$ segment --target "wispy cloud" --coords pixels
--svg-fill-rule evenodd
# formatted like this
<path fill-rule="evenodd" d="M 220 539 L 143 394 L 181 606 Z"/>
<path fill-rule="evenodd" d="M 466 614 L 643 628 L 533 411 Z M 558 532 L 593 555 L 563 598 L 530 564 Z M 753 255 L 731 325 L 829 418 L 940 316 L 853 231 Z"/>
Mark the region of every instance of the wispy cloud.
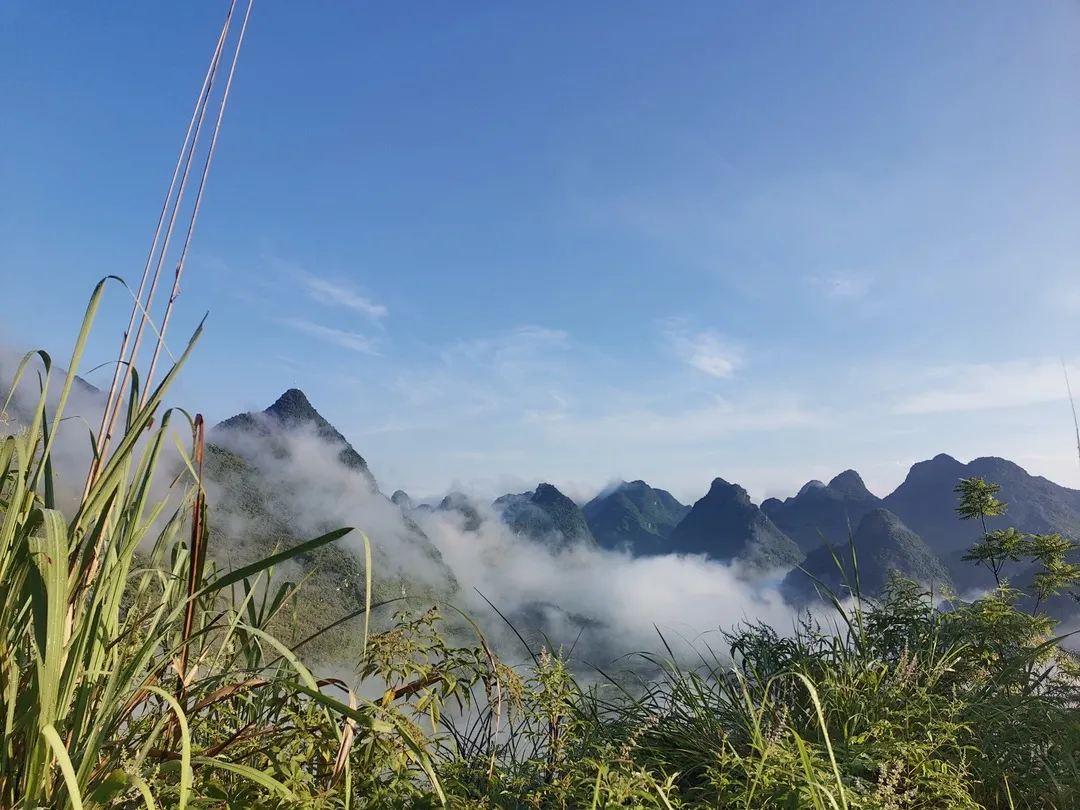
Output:
<path fill-rule="evenodd" d="M 564 440 L 585 441 L 598 445 L 611 444 L 617 445 L 656 441 L 664 444 L 699 443 L 737 433 L 800 429 L 822 426 L 827 420 L 827 415 L 822 412 L 808 409 L 796 403 L 750 401 L 736 402 L 715 396 L 712 401 L 700 407 L 673 412 L 639 409 L 610 413 L 594 418 L 576 418 L 566 415 L 562 418 L 547 420 L 547 425 L 553 434 Z"/>
<path fill-rule="evenodd" d="M 329 344 L 338 346 L 355 352 L 377 356 L 381 356 L 377 349 L 374 341 L 360 334 L 332 328 L 302 319 L 291 318 L 280 321 L 283 325 Z"/>
<path fill-rule="evenodd" d="M 525 325 L 492 337 L 460 342 L 441 353 L 444 365 L 448 368 L 459 369 L 472 366 L 477 369 L 491 371 L 504 381 L 535 380 L 540 374 L 556 374 L 563 366 L 558 355 L 570 348 L 570 338 L 566 331 L 531 325 Z"/>
<path fill-rule="evenodd" d="M 742 350 L 713 330 L 709 329 L 694 333 L 690 333 L 677 327 L 668 326 L 665 330 L 665 337 L 681 360 L 695 369 L 712 377 L 725 378 L 732 376 L 737 369 L 744 365 Z"/>
<path fill-rule="evenodd" d="M 332 280 L 307 273 L 299 273 L 298 275 L 308 297 L 324 305 L 346 307 L 377 321 L 388 315 L 388 310 L 384 305 L 376 303 L 361 294 L 349 284 Z"/>
<path fill-rule="evenodd" d="M 835 300 L 856 300 L 864 298 L 870 291 L 873 281 L 871 277 L 864 275 L 838 273 L 823 277 L 814 276 L 809 279 L 810 283 L 818 289 L 825 297 Z"/>
<path fill-rule="evenodd" d="M 1001 363 L 942 366 L 928 370 L 921 381 L 922 390 L 901 399 L 896 408 L 897 412 L 905 414 L 933 414 L 981 411 L 1004 408 L 1021 407 L 1066 400 L 1067 392 L 1061 360 L 1044 360 Z"/>

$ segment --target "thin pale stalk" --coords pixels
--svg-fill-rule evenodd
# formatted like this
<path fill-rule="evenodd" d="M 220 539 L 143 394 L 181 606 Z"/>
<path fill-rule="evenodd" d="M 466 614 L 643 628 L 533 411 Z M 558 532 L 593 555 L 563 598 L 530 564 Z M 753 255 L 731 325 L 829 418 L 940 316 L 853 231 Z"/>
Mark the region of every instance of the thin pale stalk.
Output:
<path fill-rule="evenodd" d="M 219 135 L 222 122 L 251 11 L 254 0 L 249 0 L 219 107 L 218 113 L 199 184 L 191 217 L 179 259 L 176 266 L 172 290 L 167 304 L 147 377 L 147 384 L 152 380 L 167 331 L 173 306 L 180 290 L 180 282 L 184 265 L 202 200 L 207 178 Z"/>
<path fill-rule="evenodd" d="M 121 354 L 114 375 L 114 383 L 123 368 L 123 378 L 118 387 L 114 385 L 110 389 L 99 435 L 97 452 L 91 466 L 83 494 L 87 495 L 103 464 L 120 411 L 120 402 L 136 361 L 145 325 L 149 317 L 153 299 L 167 252 L 184 192 L 219 65 L 232 15 L 237 0 L 233 0 L 231 5 L 211 61 L 205 93 L 201 93 L 197 108 L 197 119 L 195 131 L 184 167 L 176 200 L 153 275 L 145 306 L 137 298 L 132 317 L 134 323 L 135 313 L 141 308 L 144 315 L 139 321 L 130 355 L 127 359 Z M 163 327 L 159 332 L 159 341 L 164 338 L 165 331 Z M 129 333 L 125 333 L 123 344 L 127 343 Z"/>

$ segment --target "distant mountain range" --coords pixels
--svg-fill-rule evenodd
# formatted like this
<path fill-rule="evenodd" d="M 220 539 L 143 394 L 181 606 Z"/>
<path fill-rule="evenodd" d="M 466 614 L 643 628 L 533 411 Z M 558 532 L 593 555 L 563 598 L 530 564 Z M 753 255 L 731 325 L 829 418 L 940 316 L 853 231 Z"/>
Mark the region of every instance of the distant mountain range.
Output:
<path fill-rule="evenodd" d="M 810 480 L 795 496 L 782 500 L 771 498 L 756 506 L 742 487 L 717 477 L 706 494 L 691 506 L 641 480 L 619 483 L 580 506 L 549 483 L 541 483 L 534 491 L 500 496 L 488 509 L 460 492 L 450 493 L 436 506 L 416 503 L 400 489 L 389 499 L 405 516 L 454 513 L 465 531 L 477 531 L 492 512 L 516 533 L 556 550 L 604 548 L 641 556 L 696 553 L 722 562 L 739 562 L 752 571 L 789 569 L 800 563 L 817 576 L 829 579 L 825 567 L 836 567 L 826 543 L 844 560 L 854 540 L 863 584 L 872 589 L 880 587 L 889 569 L 933 584 L 952 585 L 961 590 L 987 586 L 989 575 L 960 559 L 978 537 L 978 527 L 958 520 L 954 487 L 961 478 L 981 476 L 1002 486 L 1001 497 L 1009 503 L 1008 515 L 991 523 L 1033 533 L 1056 531 L 1070 537 L 1080 536 L 1080 492 L 1028 474 L 1012 461 L 983 457 L 965 465 L 945 454 L 914 465 L 903 483 L 884 499 L 870 492 L 856 470 L 845 470 L 827 483 Z M 294 427 L 313 428 L 316 435 L 340 446 L 339 460 L 361 474 L 376 495 L 379 487 L 364 460 L 297 389 L 291 389 L 262 413 L 235 416 L 215 428 L 215 435 L 239 430 L 271 440 L 276 432 Z M 799 575 L 790 575 L 785 588 L 790 595 L 799 590 Z M 426 539 L 417 526 L 414 540 L 422 545 Z M 1010 571 L 1023 578 L 1024 570 Z"/>
<path fill-rule="evenodd" d="M 990 574 L 961 558 L 977 540 L 982 527 L 958 519 L 955 486 L 961 478 L 981 477 L 1000 486 L 1009 511 L 988 523 L 990 528 L 1013 526 L 1024 533 L 1059 533 L 1071 539 L 1080 539 L 1080 492 L 1030 474 L 1009 460 L 986 456 L 965 464 L 945 454 L 914 464 L 902 484 L 883 498 L 871 493 L 855 470 L 843 471 L 827 483 L 811 480 L 791 498 L 766 500 L 758 507 L 741 486 L 717 477 L 704 495 L 691 506 L 641 480 L 618 483 L 581 506 L 547 482 L 530 492 L 503 495 L 487 506 L 459 492 L 448 493 L 438 504 L 417 504 L 402 490 L 383 496 L 365 458 L 310 403 L 302 391 L 292 387 L 264 411 L 237 414 L 209 431 L 205 471 L 211 493 L 210 548 L 223 564 L 239 564 L 341 525 L 340 506 L 373 543 L 373 600 L 409 595 L 422 600 L 447 598 L 458 592 L 457 578 L 420 524 L 439 515 L 451 516 L 465 532 L 478 532 L 487 520 L 501 520 L 515 534 L 554 550 L 605 549 L 640 557 L 690 553 L 723 562 L 738 562 L 748 572 L 787 571 L 780 591 L 797 605 L 815 597 L 814 577 L 835 590 L 851 572 L 849 542 L 854 544 L 863 592 L 878 592 L 893 571 L 937 589 L 953 587 L 962 594 L 991 585 Z M 350 544 L 336 544 L 298 561 L 298 575 L 308 577 L 302 608 L 313 624 L 322 624 L 364 604 L 364 564 L 354 537 Z M 305 479 L 301 459 L 292 456 L 304 434 L 330 444 L 335 461 L 318 468 L 318 480 Z M 1005 571 L 1020 587 L 1029 584 L 1034 570 L 1015 565 Z M 1077 607 L 1067 596 L 1048 605 L 1059 618 Z M 522 613 L 553 616 L 554 607 L 538 605 Z M 350 634 L 328 635 L 327 644 L 347 643 Z M 78 379 L 78 391 L 101 394 L 95 387 Z M 846 569 L 838 570 L 833 552 Z"/>
<path fill-rule="evenodd" d="M 826 543 L 850 569 L 850 543 L 854 543 L 864 593 L 873 593 L 883 585 L 890 570 L 924 583 L 953 588 L 961 594 L 990 587 L 994 582 L 988 570 L 961 559 L 978 539 L 981 528 L 958 519 L 955 487 L 961 478 L 981 477 L 1002 487 L 1000 496 L 1008 505 L 1007 515 L 989 521 L 989 528 L 1012 526 L 1025 533 L 1059 533 L 1071 539 L 1080 539 L 1080 492 L 1027 473 L 1015 463 L 995 457 L 978 458 L 966 465 L 945 454 L 913 466 L 902 485 L 883 499 L 870 492 L 857 472 L 847 469 L 828 482 L 810 481 L 794 496 L 782 501 L 771 497 L 756 508 L 742 488 L 716 478 L 708 494 L 688 510 L 667 493 L 640 482 L 621 485 L 591 500 L 583 509 L 591 529 L 605 548 L 626 548 L 641 556 L 670 553 L 701 554 L 722 561 L 740 560 L 753 569 L 782 568 L 800 564 L 822 580 L 838 584 L 839 571 Z M 1015 564 L 1004 571 L 1019 587 L 1030 583 L 1034 571 Z M 806 596 L 798 572 L 789 575 L 784 591 L 790 596 Z M 1071 599 L 1053 601 L 1058 614 L 1072 606 Z M 649 511 L 640 506 L 642 499 L 653 498 Z"/>
<path fill-rule="evenodd" d="M 882 498 L 870 492 L 855 470 L 843 471 L 827 483 L 810 480 L 793 498 L 766 500 L 757 507 L 743 488 L 717 477 L 704 496 L 690 506 L 641 480 L 619 483 L 580 506 L 549 483 L 541 483 L 534 491 L 500 496 L 488 507 L 459 492 L 450 493 L 436 505 L 416 503 L 402 490 L 383 496 L 365 458 L 313 407 L 301 390 L 292 387 L 264 411 L 238 414 L 210 430 L 206 461 L 207 485 L 220 496 L 212 501 L 211 530 L 224 541 L 211 544 L 235 563 L 266 552 L 275 544 L 295 542 L 331 528 L 336 516 L 326 515 L 323 525 L 304 513 L 305 481 L 291 479 L 290 434 L 306 432 L 334 446 L 346 482 L 340 497 L 356 502 L 360 516 L 370 515 L 369 535 L 375 547 L 374 598 L 390 598 L 404 592 L 436 597 L 456 593 L 457 580 L 419 524 L 429 515 L 452 514 L 465 532 L 477 532 L 488 518 L 503 521 L 514 533 L 554 549 L 607 549 L 635 555 L 696 554 L 723 562 L 738 562 L 751 571 L 789 569 L 781 590 L 790 601 L 804 603 L 815 591 L 810 575 L 791 568 L 798 565 L 830 587 L 839 587 L 843 576 L 832 556 L 834 551 L 850 575 L 850 542 L 854 542 L 862 588 L 870 593 L 879 590 L 892 570 L 934 587 L 955 587 L 960 593 L 991 585 L 990 573 L 960 559 L 979 537 L 980 527 L 957 519 L 955 487 L 960 478 L 981 477 L 999 485 L 1009 511 L 989 522 L 990 528 L 1013 526 L 1024 533 L 1060 533 L 1072 539 L 1080 538 L 1080 492 L 1030 474 L 1011 461 L 987 456 L 964 464 L 945 453 L 914 465 L 899 488 Z M 354 605 L 363 598 L 363 562 L 346 548 L 328 548 L 301 563 L 302 570 L 315 571 L 313 603 L 337 600 Z M 401 548 L 408 548 L 424 573 L 392 567 L 390 559 L 402 559 Z M 1016 565 L 1006 571 L 1020 586 L 1030 582 L 1033 572 Z M 1055 612 L 1069 609 L 1072 600 L 1055 600 Z M 79 390 L 101 394 L 95 387 L 78 379 Z"/>

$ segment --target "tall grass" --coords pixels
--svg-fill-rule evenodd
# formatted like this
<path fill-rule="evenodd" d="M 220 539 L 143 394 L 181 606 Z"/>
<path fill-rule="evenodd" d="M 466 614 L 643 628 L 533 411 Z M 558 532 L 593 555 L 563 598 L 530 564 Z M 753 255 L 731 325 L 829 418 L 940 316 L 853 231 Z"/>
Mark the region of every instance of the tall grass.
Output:
<path fill-rule="evenodd" d="M 72 516 L 57 510 L 52 454 L 79 363 L 106 284 L 103 280 L 94 291 L 53 412 L 46 412 L 55 375 L 51 356 L 41 351 L 37 405 L 20 429 L 5 436 L 0 449 L 0 712 L 5 740 L 0 751 L 0 806 L 15 808 L 102 806 L 129 799 L 146 807 L 185 806 L 210 796 L 246 802 L 311 802 L 352 789 L 358 744 L 374 731 L 402 733 L 413 760 L 434 779 L 422 749 L 374 705 L 361 710 L 344 684 L 318 679 L 264 628 L 296 596 L 291 586 L 268 587 L 273 566 L 341 538 L 352 530 L 342 528 L 235 571 L 202 570 L 182 532 L 201 485 L 190 455 L 178 445 L 187 472 L 174 484 L 183 490 L 168 513 L 150 498 L 161 482 L 163 453 L 183 412 L 162 409 L 163 397 L 199 337 L 197 331 L 179 360 L 154 390 L 140 393 L 134 372 L 122 435 L 107 459 L 94 452 L 100 470 Z M 28 379 L 34 353 L 20 363 L 5 409 Z M 347 704 L 322 692 L 326 686 L 344 688 Z"/>

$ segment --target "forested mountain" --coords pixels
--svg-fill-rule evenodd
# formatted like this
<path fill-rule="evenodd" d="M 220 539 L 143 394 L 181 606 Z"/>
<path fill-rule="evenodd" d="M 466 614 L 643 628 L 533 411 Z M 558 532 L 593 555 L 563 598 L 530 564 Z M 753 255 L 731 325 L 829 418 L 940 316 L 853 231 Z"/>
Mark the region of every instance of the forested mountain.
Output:
<path fill-rule="evenodd" d="M 636 555 L 651 555 L 667 553 L 669 549 L 667 540 L 674 528 L 690 512 L 690 507 L 681 503 L 666 491 L 651 487 L 641 480 L 625 482 L 595 497 L 583 507 L 582 511 L 595 538 L 602 547 L 610 549 L 625 549 Z"/>
<path fill-rule="evenodd" d="M 880 504 L 881 499 L 869 492 L 860 476 L 852 469 L 839 474 L 827 484 L 814 480 L 803 486 L 796 496 L 781 501 L 774 498 L 765 500 L 761 505 L 762 511 L 805 552 L 809 552 L 827 542 L 835 545 L 847 543 L 854 529 L 864 516 Z"/>
<path fill-rule="evenodd" d="M 477 505 L 466 494 L 459 492 L 452 492 L 444 497 L 434 510 L 438 512 L 451 512 L 460 515 L 463 519 L 463 530 L 468 531 L 477 531 L 483 522 L 483 518 Z"/>
<path fill-rule="evenodd" d="M 301 391 L 292 388 L 263 412 L 239 414 L 215 426 L 209 433 L 204 472 L 209 498 L 209 553 L 223 565 L 240 565 L 342 526 L 353 526 L 366 534 L 372 550 L 372 600 L 376 602 L 403 596 L 422 601 L 450 597 L 458 588 L 456 577 L 420 526 L 395 503 L 379 492 L 366 462 L 328 421 L 315 410 Z M 298 603 L 297 626 L 302 633 L 359 609 L 365 602 L 364 545 L 358 531 L 298 559 L 295 573 L 286 568 L 282 575 L 307 577 L 305 598 Z M 353 628 L 346 627 L 321 639 L 323 649 L 348 649 L 356 635 Z"/>
<path fill-rule="evenodd" d="M 695 503 L 689 512 L 670 534 L 670 547 L 673 552 L 691 554 L 704 554 L 713 559 L 725 562 L 739 560 L 755 570 L 766 570 L 793 566 L 804 558 L 804 554 L 751 500 L 745 489 L 716 477 L 707 494 Z"/>
<path fill-rule="evenodd" d="M 367 481 L 372 491 L 377 491 L 377 484 L 365 461 L 340 432 L 315 410 L 304 393 L 298 389 L 290 388 L 277 401 L 260 413 L 250 412 L 239 414 L 221 422 L 212 430 L 211 441 L 232 431 L 263 436 L 268 440 L 268 447 L 272 446 L 282 431 L 298 428 L 313 429 L 316 435 L 328 442 L 341 445 L 339 459 L 347 468 L 359 471 Z"/>
<path fill-rule="evenodd" d="M 501 515 L 503 520 L 514 532 L 548 544 L 551 548 L 561 550 L 573 547 L 598 548 L 597 543 L 579 506 L 552 485 L 542 482 L 533 492 L 505 495 L 495 500 L 493 506 Z"/>
<path fill-rule="evenodd" d="M 1058 533 L 1073 539 L 1080 538 L 1080 491 L 1069 489 L 1040 476 L 1032 476 L 1017 464 L 998 457 L 983 457 L 964 464 L 943 453 L 932 459 L 914 464 L 902 484 L 882 501 L 882 506 L 895 514 L 941 556 L 960 590 L 990 586 L 992 579 L 986 570 L 960 559 L 978 539 L 982 530 L 980 526 L 957 520 L 955 486 L 961 478 L 980 477 L 1001 487 L 999 498 L 1007 503 L 1006 515 L 988 520 L 989 529 L 1011 527 L 1030 534 Z M 1006 572 L 1013 575 L 1021 573 L 1019 566 L 1009 566 Z"/>
<path fill-rule="evenodd" d="M 858 570 L 858 588 L 863 595 L 880 596 L 890 573 L 900 574 L 939 594 L 952 588 L 952 581 L 942 561 L 920 537 L 906 526 L 895 514 L 878 507 L 862 517 L 851 539 L 847 542 L 820 546 L 809 553 L 799 568 L 793 569 L 784 580 L 782 587 L 785 597 L 799 605 L 812 600 L 816 595 L 817 580 L 842 599 L 855 587 L 856 581 L 852 558 L 853 549 Z"/>

